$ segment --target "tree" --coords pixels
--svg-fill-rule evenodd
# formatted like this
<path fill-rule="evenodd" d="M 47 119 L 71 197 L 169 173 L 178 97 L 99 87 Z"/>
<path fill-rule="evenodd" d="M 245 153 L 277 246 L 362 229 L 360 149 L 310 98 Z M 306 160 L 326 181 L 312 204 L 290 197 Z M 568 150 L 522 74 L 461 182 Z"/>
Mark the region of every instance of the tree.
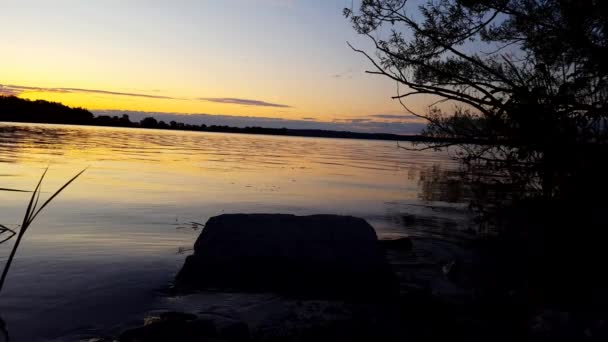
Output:
<path fill-rule="evenodd" d="M 158 128 L 161 129 L 167 129 L 171 127 L 168 124 L 161 120 L 162 121 L 158 122 Z"/>
<path fill-rule="evenodd" d="M 491 196 L 474 201 L 481 207 L 494 206 L 481 215 L 494 221 L 508 241 L 507 255 L 518 253 L 525 255 L 514 269 L 528 270 L 510 278 L 519 282 L 527 297 L 541 303 L 550 301 L 569 308 L 585 305 L 589 308 L 606 307 L 608 279 L 597 274 L 608 254 L 605 248 L 605 199 L 608 187 L 608 1 L 592 0 L 428 0 L 412 2 L 407 0 L 362 0 L 358 10 L 344 9 L 357 32 L 368 37 L 375 48 L 375 54 L 352 48 L 366 56 L 374 67 L 369 73 L 385 76 L 396 82 L 398 91 L 394 98 L 401 102 L 406 111 L 429 122 L 424 134 L 437 140 L 424 148 L 440 148 L 455 144 L 466 171 L 482 169 L 481 177 L 492 175 L 487 183 L 482 179 L 471 183 L 487 194 L 485 184 L 511 185 L 495 192 L 502 196 L 512 189 L 504 202 L 495 205 Z M 409 99 L 420 95 L 435 99 L 426 112 L 411 111 Z"/>
<path fill-rule="evenodd" d="M 124 114 L 120 117 L 119 122 L 119 124 L 124 127 L 132 127 L 133 125 L 133 124 L 130 120 L 129 115 L 125 114 Z"/>
<path fill-rule="evenodd" d="M 158 122 L 155 118 L 151 117 L 146 117 L 140 121 L 140 127 L 145 128 L 157 128 L 159 123 Z"/>
<path fill-rule="evenodd" d="M 82 108 L 71 108 L 56 102 L 50 102 L 42 100 L 37 100 L 33 101 L 12 96 L 0 96 L 0 120 L 4 121 L 13 122 L 51 123 L 58 124 L 79 124 L 86 125 L 91 123 L 94 118 L 93 114 Z"/>
<path fill-rule="evenodd" d="M 444 140 L 474 142 L 479 144 L 462 144 L 459 156 L 463 161 L 497 171 L 508 170 L 509 180 L 525 185 L 527 193 L 542 194 L 546 199 L 567 196 L 588 178 L 585 170 L 601 161 L 608 139 L 608 2 L 595 0 L 435 0 L 413 3 L 407 0 L 362 0 L 359 9 L 345 9 L 344 13 L 352 22 L 356 31 L 370 38 L 375 48 L 375 55 L 353 47 L 366 56 L 374 67 L 369 73 L 382 75 L 396 82 L 399 89 L 395 97 L 410 114 L 426 119 L 429 123 L 424 135 Z M 437 99 L 423 114 L 410 110 L 409 99 L 421 95 Z M 434 148 L 448 146 L 449 142 L 430 144 Z M 454 113 L 446 112 L 449 107 L 455 108 Z"/>

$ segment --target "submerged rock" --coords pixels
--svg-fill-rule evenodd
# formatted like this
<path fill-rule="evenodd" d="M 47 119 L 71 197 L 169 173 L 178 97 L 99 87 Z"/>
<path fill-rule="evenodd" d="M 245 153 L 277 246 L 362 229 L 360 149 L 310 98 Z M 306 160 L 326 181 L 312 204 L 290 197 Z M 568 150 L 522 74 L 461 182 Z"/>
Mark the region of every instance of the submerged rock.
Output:
<path fill-rule="evenodd" d="M 407 251 L 411 251 L 413 247 L 413 245 L 412 240 L 408 237 L 401 237 L 399 238 L 380 240 L 381 247 L 385 249 L 396 250 L 405 252 Z"/>
<path fill-rule="evenodd" d="M 189 342 L 200 341 L 201 338 L 217 337 L 217 332 L 213 322 L 206 320 L 197 320 L 196 316 L 189 314 L 171 313 L 168 315 L 162 315 L 144 326 L 128 330 L 122 333 L 117 340 L 120 342 Z"/>
<path fill-rule="evenodd" d="M 254 292 L 272 292 L 297 296 L 311 297 L 354 298 L 383 296 L 394 293 L 394 280 L 374 230 L 365 220 L 349 216 L 323 215 L 301 216 L 278 214 L 227 214 L 210 218 L 194 246 L 194 254 L 189 256 L 176 278 L 176 289 L 183 291 L 212 289 Z"/>

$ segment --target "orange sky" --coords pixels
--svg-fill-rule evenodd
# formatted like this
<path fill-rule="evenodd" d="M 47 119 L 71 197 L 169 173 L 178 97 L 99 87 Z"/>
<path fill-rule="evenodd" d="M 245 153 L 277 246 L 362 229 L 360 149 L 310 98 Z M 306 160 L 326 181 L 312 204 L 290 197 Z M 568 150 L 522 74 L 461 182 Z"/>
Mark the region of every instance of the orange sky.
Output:
<path fill-rule="evenodd" d="M 369 42 L 357 36 L 341 13 L 342 8 L 350 5 L 350 1 L 300 0 L 152 1 L 122 1 L 86 2 L 74 0 L 45 1 L 41 0 L 8 1 L 0 5 L 0 28 L 3 35 L 3 50 L 0 56 L 0 92 L 25 98 L 50 100 L 94 110 L 105 109 L 161 112 L 259 116 L 288 119 L 313 118 L 322 122 L 378 114 L 406 114 L 401 106 L 389 97 L 396 95 L 396 85 L 387 79 L 363 73 L 370 66 L 364 57 L 353 52 L 347 45 L 348 41 L 359 47 L 369 48 Z M 424 108 L 422 103 L 413 103 L 414 108 Z"/>

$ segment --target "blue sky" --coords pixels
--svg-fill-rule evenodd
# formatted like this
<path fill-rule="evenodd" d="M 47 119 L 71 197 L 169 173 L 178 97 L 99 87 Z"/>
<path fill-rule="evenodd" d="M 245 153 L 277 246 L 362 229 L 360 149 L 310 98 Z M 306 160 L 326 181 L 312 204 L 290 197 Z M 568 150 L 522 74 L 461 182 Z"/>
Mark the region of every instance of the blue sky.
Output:
<path fill-rule="evenodd" d="M 210 114 L 268 118 L 297 121 L 306 118 L 325 123 L 368 120 L 390 122 L 376 115 L 406 116 L 401 106 L 390 98 L 397 90 L 393 81 L 363 73 L 371 67 L 364 58 L 351 50 L 345 42 L 370 50 L 369 42 L 356 34 L 347 19 L 342 16 L 343 7 L 353 4 L 350 0 L 179 0 L 170 1 L 150 0 L 116 0 L 94 1 L 68 0 L 4 0 L 0 5 L 0 29 L 3 33 L 3 52 L 0 56 L 0 93 L 52 100 L 97 111 L 167 112 L 185 114 Z M 394 118 L 389 121 L 408 122 L 414 120 L 410 117 L 403 120 Z"/>

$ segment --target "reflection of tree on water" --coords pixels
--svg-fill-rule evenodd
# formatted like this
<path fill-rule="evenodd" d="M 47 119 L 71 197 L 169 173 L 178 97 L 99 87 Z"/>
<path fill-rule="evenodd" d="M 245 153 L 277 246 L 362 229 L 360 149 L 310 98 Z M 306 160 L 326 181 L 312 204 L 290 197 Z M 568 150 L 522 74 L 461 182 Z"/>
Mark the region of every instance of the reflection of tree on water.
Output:
<path fill-rule="evenodd" d="M 463 163 L 457 168 L 446 168 L 440 165 L 435 165 L 419 170 L 418 180 L 419 184 L 419 198 L 425 202 L 465 203 L 473 215 L 474 222 L 469 226 L 477 232 L 496 232 L 502 229 L 498 218 L 500 212 L 511 203 L 518 188 L 515 184 L 502 182 L 503 175 L 499 173 L 490 173 L 487 169 L 471 167 Z"/>
<path fill-rule="evenodd" d="M 420 191 L 419 196 L 421 200 L 428 201 L 439 201 L 453 203 L 458 203 L 462 202 L 470 197 L 469 189 L 463 181 L 461 172 L 452 170 L 447 170 L 438 165 L 434 165 L 430 168 L 420 169 L 419 178 Z"/>
<path fill-rule="evenodd" d="M 607 191 L 605 176 L 608 169 L 603 147 L 590 148 L 584 152 L 563 150 L 559 162 L 527 164 L 516 163 L 512 164 L 502 163 L 499 167 L 491 168 L 486 164 L 463 160 L 458 169 L 446 169 L 436 166 L 421 170 L 419 180 L 420 198 L 426 201 L 438 201 L 454 203 L 467 203 L 474 214 L 474 226 L 478 232 L 486 233 L 491 232 L 495 239 L 482 239 L 475 244 L 482 266 L 479 277 L 485 276 L 487 287 L 513 289 L 524 307 L 517 309 L 525 310 L 525 306 L 558 305 L 563 310 L 574 310 L 578 308 L 603 311 L 608 300 L 605 290 L 607 280 L 598 274 L 605 256 L 605 195 Z"/>

